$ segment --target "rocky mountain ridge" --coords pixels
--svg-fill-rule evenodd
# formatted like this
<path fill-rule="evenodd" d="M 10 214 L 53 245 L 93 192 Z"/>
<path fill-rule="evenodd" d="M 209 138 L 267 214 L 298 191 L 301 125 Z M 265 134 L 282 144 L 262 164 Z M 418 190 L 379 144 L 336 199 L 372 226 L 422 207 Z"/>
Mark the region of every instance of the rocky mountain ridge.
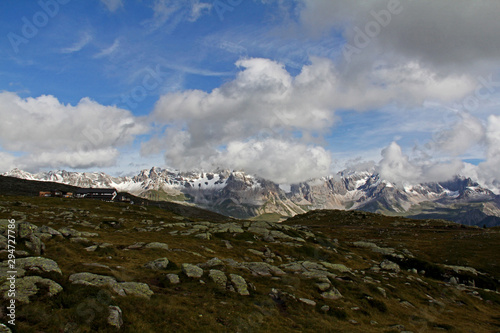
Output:
<path fill-rule="evenodd" d="M 277 220 L 317 209 L 359 210 L 420 218 L 445 218 L 461 223 L 470 225 L 489 226 L 500 225 L 500 196 L 485 188 L 468 178 L 457 176 L 447 182 L 421 184 L 409 186 L 399 186 L 380 178 L 379 174 L 368 172 L 342 172 L 336 175 L 292 185 L 281 185 L 239 171 L 219 170 L 212 172 L 181 172 L 154 167 L 142 171 L 134 177 L 113 177 L 103 173 L 84 173 L 61 171 L 54 171 L 34 174 L 15 169 L 3 175 L 24 179 L 57 182 L 82 187 L 112 187 L 118 190 L 153 200 L 178 201 L 188 202 L 223 214 L 240 218 L 249 218 L 263 215 Z"/>

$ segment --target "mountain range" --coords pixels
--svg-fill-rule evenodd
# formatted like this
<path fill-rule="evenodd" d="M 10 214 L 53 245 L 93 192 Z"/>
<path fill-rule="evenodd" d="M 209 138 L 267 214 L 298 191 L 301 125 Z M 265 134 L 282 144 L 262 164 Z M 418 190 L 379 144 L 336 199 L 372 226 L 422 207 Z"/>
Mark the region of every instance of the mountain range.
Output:
<path fill-rule="evenodd" d="M 500 196 L 468 178 L 457 176 L 446 182 L 437 182 L 406 186 L 399 186 L 383 179 L 377 173 L 344 171 L 336 175 L 291 185 L 281 185 L 240 171 L 218 170 L 211 172 L 182 172 L 154 167 L 143 170 L 133 177 L 113 177 L 102 172 L 88 173 L 61 171 L 52 171 L 33 174 L 16 168 L 2 175 L 23 179 L 56 182 L 81 187 L 104 188 L 112 187 L 122 192 L 126 192 L 151 200 L 180 202 L 211 210 L 231 217 L 261 219 L 277 221 L 316 209 L 358 210 L 421 219 L 447 219 L 461 224 L 491 227 L 500 225 Z"/>

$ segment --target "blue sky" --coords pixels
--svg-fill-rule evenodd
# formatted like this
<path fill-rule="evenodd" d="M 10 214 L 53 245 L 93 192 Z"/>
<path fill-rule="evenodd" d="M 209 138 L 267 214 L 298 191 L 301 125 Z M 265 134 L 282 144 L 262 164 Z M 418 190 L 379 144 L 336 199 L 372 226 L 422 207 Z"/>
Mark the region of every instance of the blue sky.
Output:
<path fill-rule="evenodd" d="M 498 18 L 500 4 L 490 1 L 442 0 L 418 3 L 408 0 L 366 1 L 315 0 L 44 0 L 38 1 L 6 0 L 0 3 L 0 172 L 17 167 L 31 171 L 54 169 L 86 171 L 102 170 L 116 175 L 133 173 L 154 165 L 185 170 L 224 167 L 243 170 L 282 183 L 290 183 L 331 174 L 348 167 L 370 166 L 392 181 L 406 183 L 446 179 L 458 173 L 470 176 L 493 189 L 499 188 L 499 142 L 500 43 Z"/>

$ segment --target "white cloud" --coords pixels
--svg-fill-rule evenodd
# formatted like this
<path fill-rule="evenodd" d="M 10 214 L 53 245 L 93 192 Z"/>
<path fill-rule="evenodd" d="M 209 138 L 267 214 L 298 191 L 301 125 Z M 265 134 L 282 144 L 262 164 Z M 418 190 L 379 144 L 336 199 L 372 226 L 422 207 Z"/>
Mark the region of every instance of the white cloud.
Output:
<path fill-rule="evenodd" d="M 329 59 L 313 58 L 311 64 L 303 67 L 300 73 L 294 77 L 281 64 L 268 59 L 254 58 L 240 60 L 236 64 L 241 70 L 233 80 L 210 92 L 191 90 L 163 95 L 156 105 L 152 117 L 159 125 L 169 125 L 162 146 L 166 152 L 167 162 L 174 167 L 196 168 L 205 163 L 213 163 L 214 157 L 224 155 L 228 165 L 239 160 L 234 147 L 253 148 L 263 139 L 273 139 L 288 143 L 292 148 L 296 145 L 312 145 L 318 149 L 322 136 L 329 131 L 335 121 L 335 110 L 348 109 L 362 111 L 384 106 L 394 102 L 410 107 L 418 105 L 426 99 L 447 100 L 460 98 L 474 87 L 465 77 L 441 78 L 415 64 L 399 67 L 381 66 L 368 75 L 360 76 L 354 81 L 345 81 Z M 253 164 L 247 163 L 246 168 L 273 176 L 273 166 L 262 159 L 256 159 Z M 153 142 L 144 144 L 143 153 L 158 151 L 161 140 L 157 138 Z M 301 178 L 311 178 L 310 174 L 318 175 L 313 167 Z M 285 164 L 291 170 L 296 167 L 292 164 Z M 290 148 L 291 153 L 301 150 Z M 291 171 L 283 174 L 292 175 Z"/>
<path fill-rule="evenodd" d="M 382 150 L 382 159 L 376 168 L 382 179 L 387 180 L 401 186 L 409 184 L 416 184 L 428 182 L 445 181 L 460 173 L 463 168 L 463 163 L 458 160 L 454 160 L 446 162 L 433 162 L 429 160 L 419 161 L 414 161 L 410 160 L 409 156 L 404 154 L 401 148 L 396 142 L 392 142 L 389 146 Z"/>
<path fill-rule="evenodd" d="M 461 119 L 451 128 L 438 133 L 434 139 L 436 148 L 456 156 L 460 155 L 468 151 L 472 147 L 480 143 L 485 138 L 485 128 L 480 120 L 467 113 L 460 114 Z"/>
<path fill-rule="evenodd" d="M 120 41 L 119 39 L 115 39 L 114 43 L 108 47 L 101 50 L 101 52 L 100 52 L 95 55 L 94 54 L 94 58 L 100 58 L 108 56 L 114 53 L 120 46 Z"/>
<path fill-rule="evenodd" d="M 167 31 L 170 32 L 175 29 L 177 25 L 184 21 L 188 21 L 193 22 L 198 20 L 202 16 L 209 13 L 212 7 L 212 4 L 205 2 L 200 2 L 200 0 L 155 0 L 153 7 L 154 14 L 152 18 L 143 22 L 146 27 L 152 31 L 162 28 Z"/>
<path fill-rule="evenodd" d="M 92 36 L 88 33 L 84 32 L 86 33 L 83 33 L 79 40 L 72 45 L 61 50 L 61 53 L 73 53 L 77 52 L 81 50 L 88 44 L 93 40 Z"/>
<path fill-rule="evenodd" d="M 110 12 L 114 12 L 119 8 L 123 7 L 123 3 L 122 0 L 101 0 L 102 3 L 107 7 Z"/>
<path fill-rule="evenodd" d="M 476 168 L 477 178 L 479 182 L 485 185 L 500 194 L 500 120 L 500 116 L 491 115 L 488 119 L 485 136 L 486 137 L 485 141 L 487 149 L 486 161 L 479 164 Z"/>
<path fill-rule="evenodd" d="M 132 143 L 136 135 L 145 133 L 148 128 L 144 125 L 128 111 L 108 106 L 104 106 L 85 97 L 75 106 L 62 104 L 55 97 L 43 95 L 37 98 L 22 99 L 16 94 L 3 91 L 0 95 L 0 146 L 6 151 L 22 153 L 21 157 L 16 158 L 15 162 L 23 168 L 35 170 L 41 167 L 55 167 L 68 166 L 74 168 L 84 168 L 94 166 L 108 166 L 113 164 L 118 154 L 118 147 Z"/>

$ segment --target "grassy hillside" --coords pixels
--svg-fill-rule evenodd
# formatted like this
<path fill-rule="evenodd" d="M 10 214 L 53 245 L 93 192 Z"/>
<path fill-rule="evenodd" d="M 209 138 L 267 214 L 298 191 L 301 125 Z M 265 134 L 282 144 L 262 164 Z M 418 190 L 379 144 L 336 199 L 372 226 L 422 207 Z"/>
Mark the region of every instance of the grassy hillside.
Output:
<path fill-rule="evenodd" d="M 13 332 L 319 332 L 470 332 L 494 332 L 500 330 L 500 257 L 500 233 L 497 228 L 485 229 L 465 227 L 444 221 L 420 221 L 361 212 L 316 211 L 294 217 L 280 224 L 257 221 L 225 220 L 202 210 L 181 210 L 176 206 L 135 205 L 85 200 L 2 195 L 0 199 L 0 227 L 12 218 L 33 224 L 31 235 L 25 228 L 18 244 L 18 258 L 38 256 L 29 248 L 34 236 L 42 238 L 45 247 L 40 256 L 55 261 L 62 273 L 27 270 L 26 276 L 39 276 L 57 283 L 63 290 L 50 297 L 48 287 L 39 282 L 28 303 L 18 302 L 16 326 L 11 328 Z M 73 284 L 75 273 L 92 273 L 116 282 L 104 285 Z M 127 283 L 144 283 L 154 294 L 145 296 L 131 293 L 120 294 L 116 291 Z M 123 324 L 119 330 L 109 323 L 110 305 L 121 308 Z M 187 263 L 200 265 L 202 277 L 190 277 L 182 265 Z M 147 263 L 160 258 L 168 258 L 168 265 L 158 270 L 143 267 Z M 46 236 L 44 226 L 63 231 L 64 235 Z M 212 277 L 213 270 L 219 271 L 228 280 L 221 283 Z M 232 278 L 234 273 L 243 279 L 247 294 Z M 4 313 L 0 317 L 2 324 L 8 320 Z M 175 274 L 180 283 L 171 280 Z"/>

